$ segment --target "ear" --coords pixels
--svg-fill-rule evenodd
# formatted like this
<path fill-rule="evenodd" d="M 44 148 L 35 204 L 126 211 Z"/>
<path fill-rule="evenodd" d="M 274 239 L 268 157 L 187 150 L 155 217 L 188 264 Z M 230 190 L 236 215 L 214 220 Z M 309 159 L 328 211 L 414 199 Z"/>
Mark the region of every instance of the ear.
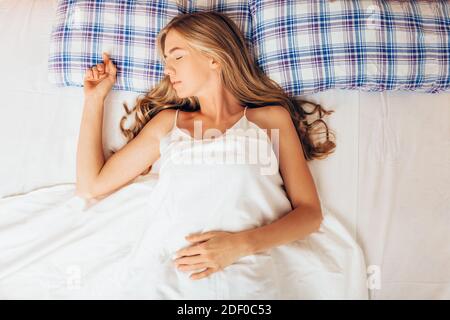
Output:
<path fill-rule="evenodd" d="M 220 68 L 220 64 L 215 60 L 213 58 L 209 58 L 209 65 L 211 69 L 218 70 Z"/>

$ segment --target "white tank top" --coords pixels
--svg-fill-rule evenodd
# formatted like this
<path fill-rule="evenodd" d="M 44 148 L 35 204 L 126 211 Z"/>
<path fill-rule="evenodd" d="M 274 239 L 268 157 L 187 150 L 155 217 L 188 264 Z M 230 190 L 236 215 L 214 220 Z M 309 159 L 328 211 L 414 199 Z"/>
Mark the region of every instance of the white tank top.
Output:
<path fill-rule="evenodd" d="M 248 120 L 245 107 L 244 114 L 234 125 L 222 134 L 219 130 L 211 131 L 216 137 L 203 135 L 204 139 L 193 138 L 189 133 L 177 126 L 178 109 L 175 115 L 173 129 L 160 141 L 159 180 L 152 193 L 152 203 L 160 203 L 166 210 L 159 211 L 176 220 L 182 221 L 189 220 L 201 221 L 197 231 L 219 228 L 231 231 L 252 228 L 278 218 L 293 209 L 285 191 L 283 181 L 279 171 L 278 158 L 267 133 L 256 124 Z M 170 199 L 169 203 L 164 201 Z"/>

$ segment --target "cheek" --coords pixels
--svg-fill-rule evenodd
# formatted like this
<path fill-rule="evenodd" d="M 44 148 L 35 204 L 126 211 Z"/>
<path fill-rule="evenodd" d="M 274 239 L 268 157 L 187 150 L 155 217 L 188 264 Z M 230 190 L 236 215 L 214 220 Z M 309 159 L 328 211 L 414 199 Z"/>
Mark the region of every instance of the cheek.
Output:
<path fill-rule="evenodd" d="M 189 87 L 203 86 L 204 83 L 208 81 L 209 70 L 208 66 L 204 61 L 190 57 L 186 59 L 181 59 L 179 64 L 175 68 L 176 71 L 180 78 L 185 80 L 189 82 Z"/>
<path fill-rule="evenodd" d="M 192 82 L 197 83 L 203 83 L 208 80 L 209 68 L 206 66 L 202 64 L 195 64 L 197 65 L 193 65 L 189 72 L 188 72 L 186 77 L 191 78 Z"/>

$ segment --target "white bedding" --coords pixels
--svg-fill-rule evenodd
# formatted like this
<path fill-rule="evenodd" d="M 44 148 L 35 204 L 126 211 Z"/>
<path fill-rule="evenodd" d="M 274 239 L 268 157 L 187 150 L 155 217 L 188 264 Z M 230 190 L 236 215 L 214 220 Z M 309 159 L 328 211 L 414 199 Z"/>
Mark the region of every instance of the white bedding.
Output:
<path fill-rule="evenodd" d="M 364 255 L 355 241 L 330 212 L 323 207 L 324 219 L 320 231 L 303 240 L 277 247 L 269 251 L 241 258 L 232 265 L 200 282 L 195 282 L 187 278 L 188 274 L 178 271 L 170 263 L 175 251 L 188 244 L 183 238 L 190 231 L 203 229 L 237 231 L 220 227 L 226 225 L 239 230 L 245 225 L 259 225 L 270 216 L 278 216 L 282 213 L 270 209 L 290 206 L 283 193 L 267 180 L 261 190 L 257 189 L 260 176 L 246 193 L 260 199 L 265 186 L 276 195 L 273 199 L 263 198 L 260 207 L 255 206 L 251 219 L 244 212 L 245 202 L 235 198 L 232 202 L 242 203 L 242 207 L 226 214 L 221 209 L 204 219 L 199 216 L 205 210 L 196 210 L 199 214 L 188 221 L 180 221 L 155 209 L 161 207 L 172 208 L 171 204 L 154 202 L 164 189 L 169 176 L 156 192 L 156 184 L 161 178 L 151 173 L 146 179 L 141 179 L 100 200 L 89 203 L 73 195 L 74 185 L 67 185 L 40 189 L 22 196 L 11 197 L 1 200 L 0 241 L 0 299 L 206 299 L 367 299 Z M 167 213 L 176 211 L 161 211 Z"/>
<path fill-rule="evenodd" d="M 62 286 L 73 288 L 72 297 L 83 296 L 79 286 L 93 274 L 91 288 L 100 295 L 109 293 L 112 286 L 120 285 L 117 272 L 121 268 L 116 263 L 127 252 L 143 226 L 140 222 L 147 217 L 143 206 L 157 178 L 156 173 L 141 178 L 111 196 L 113 208 L 97 203 L 98 214 L 83 214 L 83 201 L 72 197 L 75 178 L 75 154 L 82 108 L 82 88 L 55 88 L 48 83 L 46 71 L 48 39 L 56 1 L 0 1 L 0 65 L 3 75 L 0 79 L 1 144 L 0 180 L 0 236 L 8 241 L 1 244 L 2 250 L 11 247 L 9 259 L 0 262 L 0 298 L 8 299 L 27 296 L 48 297 Z M 448 228 L 450 220 L 450 93 L 431 95 L 408 92 L 365 93 L 356 91 L 330 90 L 307 98 L 337 111 L 327 119 L 330 126 L 336 133 L 338 150 L 329 159 L 310 163 L 322 202 L 343 224 L 355 238 L 364 251 L 368 268 L 371 299 L 411 298 L 450 299 L 450 235 Z M 104 146 L 107 157 L 109 148 L 118 148 L 124 143 L 117 126 L 123 109 L 121 103 L 127 100 L 132 107 L 135 94 L 128 92 L 112 92 L 106 101 Z M 85 244 L 90 245 L 92 256 L 83 256 Z M 77 256 L 63 256 L 69 252 L 80 252 Z M 121 233 L 117 237 L 117 226 L 123 226 Z M 69 219 L 56 219 L 64 213 Z M 27 234 L 18 240 L 16 234 Z"/>

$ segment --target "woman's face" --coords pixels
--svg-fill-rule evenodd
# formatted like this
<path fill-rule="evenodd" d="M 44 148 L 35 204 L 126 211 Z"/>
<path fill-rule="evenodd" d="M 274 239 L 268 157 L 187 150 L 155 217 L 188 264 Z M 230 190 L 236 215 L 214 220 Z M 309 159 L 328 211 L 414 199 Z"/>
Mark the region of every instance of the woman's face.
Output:
<path fill-rule="evenodd" d="M 216 72 L 217 64 L 211 59 L 188 47 L 187 42 L 174 30 L 170 30 L 166 35 L 164 47 L 164 53 L 166 61 L 164 69 L 164 73 L 169 76 L 173 86 L 177 93 L 178 97 L 183 98 L 193 96 L 198 96 L 209 87 L 217 83 Z M 180 81 L 174 84 L 172 83 Z"/>

